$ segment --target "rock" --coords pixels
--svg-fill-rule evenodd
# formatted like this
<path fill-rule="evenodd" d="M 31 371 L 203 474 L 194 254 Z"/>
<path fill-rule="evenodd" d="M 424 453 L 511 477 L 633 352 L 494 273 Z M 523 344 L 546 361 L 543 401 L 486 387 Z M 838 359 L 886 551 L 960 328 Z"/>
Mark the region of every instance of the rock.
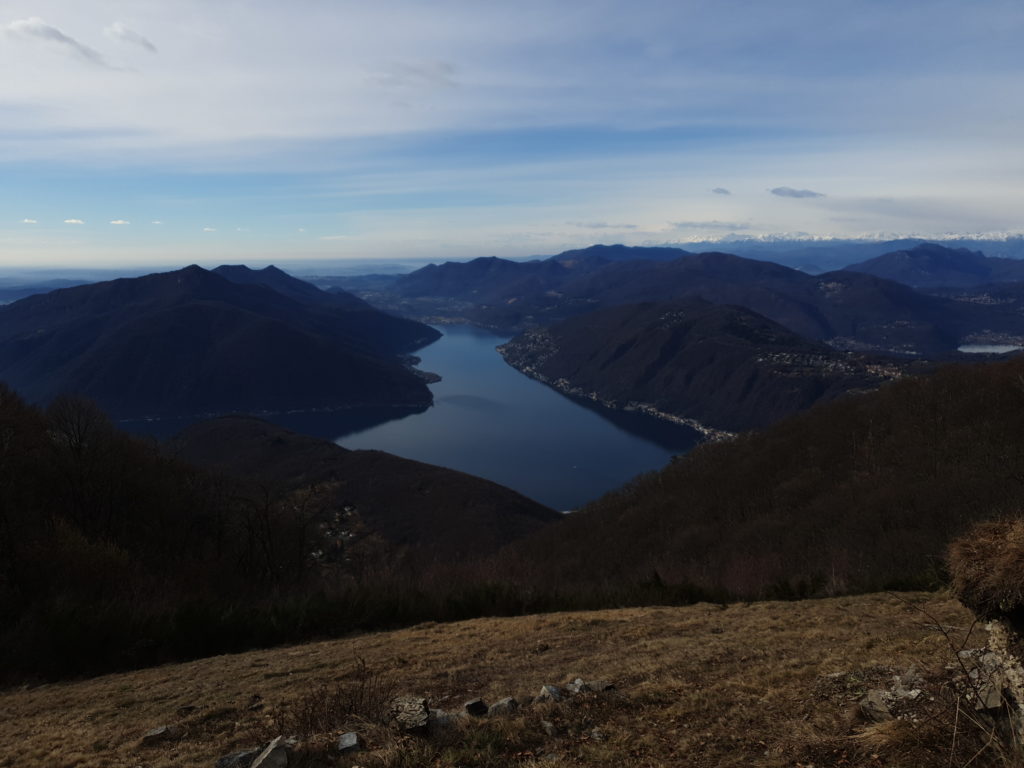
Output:
<path fill-rule="evenodd" d="M 572 694 L 576 694 L 588 692 L 591 690 L 587 683 L 581 678 L 576 678 L 566 685 L 566 689 Z"/>
<path fill-rule="evenodd" d="M 250 768 L 287 768 L 289 761 L 289 754 L 291 750 L 292 742 L 286 742 L 281 735 L 272 740 L 250 765 Z"/>
<path fill-rule="evenodd" d="M 346 754 L 358 751 L 362 748 L 361 740 L 358 734 L 354 732 L 346 732 L 339 737 L 336 748 L 339 753 Z"/>
<path fill-rule="evenodd" d="M 490 716 L 500 716 L 513 714 L 519 709 L 519 705 L 516 699 L 512 697 L 506 697 L 496 702 L 489 707 L 487 713 Z"/>
<path fill-rule="evenodd" d="M 536 698 L 536 701 L 552 701 L 557 702 L 563 700 L 565 697 L 564 691 L 556 686 L 548 685 L 543 685 L 540 692 Z"/>
<path fill-rule="evenodd" d="M 394 726 L 407 733 L 414 734 L 426 734 L 429 728 L 430 718 L 430 713 L 426 699 L 412 696 L 401 696 L 392 700 L 390 711 L 391 721 Z"/>
<path fill-rule="evenodd" d="M 871 690 L 860 700 L 859 705 L 861 713 L 869 720 L 877 723 L 892 720 L 893 716 L 886 701 L 885 692 L 881 690 Z"/>
<path fill-rule="evenodd" d="M 558 730 L 554 723 L 550 721 L 546 720 L 541 720 L 540 724 L 542 729 L 546 735 L 553 738 L 558 736 Z"/>
<path fill-rule="evenodd" d="M 428 731 L 431 735 L 435 735 L 448 728 L 460 720 L 469 717 L 464 712 L 452 713 L 438 709 L 429 709 Z"/>
<path fill-rule="evenodd" d="M 488 714 L 488 706 L 481 698 L 476 698 L 466 702 L 463 706 L 464 711 L 471 716 L 480 717 Z"/>
<path fill-rule="evenodd" d="M 594 741 L 601 742 L 605 741 L 606 737 L 603 731 L 598 728 L 594 728 L 590 733 L 590 739 Z"/>
<path fill-rule="evenodd" d="M 596 680 L 594 681 L 588 681 L 584 684 L 590 691 L 597 692 L 603 692 L 613 690 L 615 690 L 615 686 L 612 682 L 601 680 Z"/>
<path fill-rule="evenodd" d="M 141 741 L 142 745 L 150 745 L 165 741 L 176 739 L 182 735 L 182 730 L 179 726 L 165 725 L 152 729 L 143 735 Z"/>
<path fill-rule="evenodd" d="M 216 761 L 216 768 L 249 768 L 256 758 L 260 754 L 261 750 L 250 750 L 246 751 L 242 751 L 223 756 Z"/>
<path fill-rule="evenodd" d="M 1005 683 L 1002 676 L 993 676 L 987 681 L 980 685 L 977 690 L 977 698 L 975 704 L 975 708 L 979 710 L 996 710 L 1001 708 L 1004 703 L 1003 690 Z"/>

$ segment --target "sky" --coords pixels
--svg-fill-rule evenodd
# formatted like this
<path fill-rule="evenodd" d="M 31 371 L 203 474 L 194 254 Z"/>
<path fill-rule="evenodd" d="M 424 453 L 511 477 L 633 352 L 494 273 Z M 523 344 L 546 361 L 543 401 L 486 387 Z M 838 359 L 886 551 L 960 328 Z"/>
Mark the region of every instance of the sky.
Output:
<path fill-rule="evenodd" d="M 883 237 L 1024 232 L 1024 4 L 1018 0 L 629 0 L 393 0 L 0 0 L 0 266 L 95 266 L 354 259 L 545 255 L 598 242 L 648 245 L 737 236 Z"/>

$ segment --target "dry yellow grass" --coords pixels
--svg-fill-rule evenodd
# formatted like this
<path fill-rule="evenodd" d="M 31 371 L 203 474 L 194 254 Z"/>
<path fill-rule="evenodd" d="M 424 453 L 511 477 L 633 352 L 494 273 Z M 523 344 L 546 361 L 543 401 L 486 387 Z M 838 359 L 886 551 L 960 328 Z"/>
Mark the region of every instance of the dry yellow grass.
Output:
<path fill-rule="evenodd" d="M 272 709 L 284 706 L 317 685 L 345 678 L 360 657 L 373 669 L 389 671 L 401 690 L 426 696 L 434 707 L 457 709 L 466 698 L 534 694 L 542 684 L 579 676 L 614 680 L 618 693 L 585 703 L 586 717 L 563 707 L 544 711 L 569 727 L 565 737 L 544 743 L 549 759 L 541 762 L 539 751 L 507 757 L 507 764 L 642 766 L 946 765 L 949 745 L 918 739 L 853 738 L 864 726 L 855 713 L 856 695 L 908 666 L 938 676 L 954 661 L 946 639 L 930 622 L 969 629 L 972 616 L 948 595 L 878 595 L 812 601 L 640 608 L 421 625 L 403 630 L 220 657 L 82 681 L 8 691 L 0 695 L 0 766 L 67 768 L 210 766 L 224 753 L 257 745 Z M 340 764 L 370 766 L 474 764 L 473 753 L 456 754 L 431 744 L 386 743 L 371 729 L 377 748 Z M 511 743 L 541 715 L 529 712 L 502 724 L 481 724 L 493 741 Z M 147 730 L 167 723 L 183 726 L 182 739 L 143 748 L 139 739 Z M 580 729 L 597 725 L 603 730 L 600 742 Z M 984 643 L 979 632 L 970 645 Z"/>

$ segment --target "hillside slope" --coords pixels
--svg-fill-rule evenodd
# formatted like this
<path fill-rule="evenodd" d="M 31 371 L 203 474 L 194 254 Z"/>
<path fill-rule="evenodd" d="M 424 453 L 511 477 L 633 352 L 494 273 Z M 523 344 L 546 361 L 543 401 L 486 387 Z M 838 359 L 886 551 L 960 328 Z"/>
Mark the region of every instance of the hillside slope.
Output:
<path fill-rule="evenodd" d="M 1024 357 L 1001 363 L 945 366 L 929 376 L 907 377 L 872 392 L 823 404 L 768 428 L 719 443 L 707 444 L 593 503 L 513 549 L 507 565 L 513 575 L 529 564 L 538 583 L 660 583 L 718 590 L 740 597 L 828 594 L 941 584 L 945 546 L 972 522 L 1018 512 L 1024 478 L 1024 387 Z"/>
<path fill-rule="evenodd" d="M 255 418 L 232 416 L 196 423 L 177 436 L 167 449 L 187 462 L 269 485 L 293 489 L 319 485 L 329 489 L 328 505 L 358 518 L 366 533 L 378 534 L 396 549 L 408 549 L 407 557 L 426 562 L 449 559 L 466 561 L 487 554 L 560 518 L 556 512 L 496 483 L 453 470 L 409 460 L 380 451 L 347 450 L 331 442 L 301 435 Z"/>
<path fill-rule="evenodd" d="M 177 271 L 72 288 L 30 297 L 0 309 L 0 377 L 33 402 L 46 402 L 62 392 L 89 395 L 114 417 L 188 416 L 217 412 L 331 408 L 370 405 L 428 406 L 432 399 L 426 385 L 393 355 L 395 338 L 370 334 L 360 318 L 366 311 L 351 312 L 324 304 L 298 301 L 264 285 L 236 283 L 194 265 Z M 400 346 L 406 349 L 437 339 L 438 333 L 427 326 L 391 318 L 411 331 Z"/>
<path fill-rule="evenodd" d="M 718 430 L 733 431 L 761 427 L 854 389 L 871 389 L 898 374 L 899 366 L 875 364 L 801 337 L 749 310 L 697 301 L 615 306 L 574 317 L 549 328 L 528 331 L 499 348 L 504 358 L 517 369 L 553 385 L 563 391 L 593 397 L 615 408 L 649 406 L 665 415 L 699 423 Z"/>
<path fill-rule="evenodd" d="M 565 704 L 534 705 L 509 718 L 474 720 L 434 738 L 401 736 L 364 720 L 340 719 L 312 737 L 314 765 L 397 767 L 416 765 L 487 768 L 585 765 L 624 768 L 686 766 L 709 768 L 788 766 L 962 766 L 984 743 L 966 718 L 955 725 L 956 701 L 943 697 L 954 653 L 933 623 L 951 627 L 958 644 L 971 621 L 967 610 L 940 595 L 875 595 L 817 601 L 612 610 L 421 625 L 405 630 L 213 658 L 89 680 L 0 693 L 1 766 L 75 765 L 79 768 L 212 766 L 220 756 L 258 746 L 280 733 L 273 724 L 291 717 L 321 687 L 359 683 L 357 660 L 383 675 L 394 691 L 428 697 L 431 706 L 456 711 L 470 698 L 534 695 L 542 685 L 578 676 L 614 681 L 616 692 L 578 697 Z M 859 716 L 856 703 L 868 689 L 890 687 L 894 676 L 903 676 L 926 693 L 911 712 L 918 723 L 897 721 L 882 731 Z M 338 732 L 356 728 L 365 739 L 365 750 L 352 756 L 326 758 Z M 161 725 L 181 727 L 181 737 L 143 746 L 140 737 Z M 974 766 L 994 766 L 998 757 L 990 748 L 977 754 Z M 965 647 L 979 647 L 985 640 L 977 631 Z M 546 737 L 541 720 L 547 720 L 559 735 Z"/>

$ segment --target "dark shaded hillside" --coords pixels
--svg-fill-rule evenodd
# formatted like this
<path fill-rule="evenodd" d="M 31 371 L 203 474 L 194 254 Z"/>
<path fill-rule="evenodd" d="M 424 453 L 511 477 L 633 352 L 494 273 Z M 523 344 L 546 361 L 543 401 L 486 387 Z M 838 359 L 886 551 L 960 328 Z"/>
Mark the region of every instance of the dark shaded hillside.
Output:
<path fill-rule="evenodd" d="M 472 560 L 537 530 L 561 517 L 555 512 L 507 488 L 475 476 L 394 456 L 381 451 L 347 450 L 331 442 L 301 435 L 255 418 L 232 416 L 201 422 L 186 429 L 168 447 L 173 454 L 189 462 L 272 487 L 295 489 L 313 485 L 325 487 L 332 508 L 351 509 L 368 532 L 381 536 L 396 551 L 407 549 L 415 560 L 451 559 Z"/>
<path fill-rule="evenodd" d="M 942 560 L 946 545 L 972 522 L 1019 512 L 1024 496 L 1024 358 L 1002 363 L 947 366 L 933 375 L 902 379 L 874 392 L 821 405 L 764 430 L 699 448 L 660 471 L 643 476 L 513 549 L 506 564 L 512 574 L 528 567 L 537 582 L 588 585 L 631 582 L 722 591 L 741 597 L 825 594 L 937 585 L 943 577 Z"/>
<path fill-rule="evenodd" d="M 960 248 L 954 249 L 931 243 L 923 243 L 909 249 L 895 251 L 846 267 L 848 271 L 860 272 L 895 281 L 917 288 L 966 288 L 990 283 L 1024 281 L 1024 260 L 986 257 L 982 252 Z"/>
<path fill-rule="evenodd" d="M 431 581 L 441 566 L 465 565 L 559 517 L 553 512 L 489 481 L 375 452 L 351 452 L 250 419 L 232 418 L 196 426 L 178 451 L 237 469 L 238 475 L 188 464 L 151 441 L 139 441 L 118 430 L 92 402 L 60 397 L 44 411 L 30 406 L 0 383 L 0 649 L 0 684 L 94 673 L 244 649 L 454 615 L 460 617 L 481 612 L 480 601 L 464 600 L 475 585 L 462 580 Z"/>
<path fill-rule="evenodd" d="M 506 361 L 521 371 L 574 394 L 593 396 L 616 409 L 641 403 L 667 414 L 720 430 L 736 431 L 763 426 L 854 389 L 874 388 L 899 373 L 899 366 L 881 361 L 871 362 L 803 338 L 765 318 L 744 308 L 695 302 L 651 303 L 617 306 L 580 315 L 548 328 L 528 331 L 499 348 Z"/>
<path fill-rule="evenodd" d="M 235 283 L 249 285 L 263 285 L 310 308 L 317 308 L 328 313 L 334 313 L 344 318 L 346 334 L 357 339 L 365 339 L 372 350 L 378 353 L 408 353 L 440 337 L 436 331 L 417 322 L 404 318 L 397 317 L 375 309 L 365 301 L 341 289 L 325 291 L 305 281 L 296 278 L 273 266 L 266 267 L 261 270 L 253 270 L 243 265 L 222 265 L 212 271 Z"/>
<path fill-rule="evenodd" d="M 396 342 L 394 335 L 369 333 L 362 318 L 377 312 L 352 312 L 325 304 L 298 301 L 264 285 L 237 284 L 194 265 L 179 271 L 95 284 L 33 296 L 0 309 L 0 375 L 33 402 L 46 402 L 63 391 L 88 395 L 115 417 L 183 416 L 230 411 L 334 408 L 367 405 L 428 406 L 432 397 L 423 382 L 390 354 Z M 386 325 L 403 328 L 403 349 L 434 340 L 439 335 L 431 327 L 388 317 Z"/>

